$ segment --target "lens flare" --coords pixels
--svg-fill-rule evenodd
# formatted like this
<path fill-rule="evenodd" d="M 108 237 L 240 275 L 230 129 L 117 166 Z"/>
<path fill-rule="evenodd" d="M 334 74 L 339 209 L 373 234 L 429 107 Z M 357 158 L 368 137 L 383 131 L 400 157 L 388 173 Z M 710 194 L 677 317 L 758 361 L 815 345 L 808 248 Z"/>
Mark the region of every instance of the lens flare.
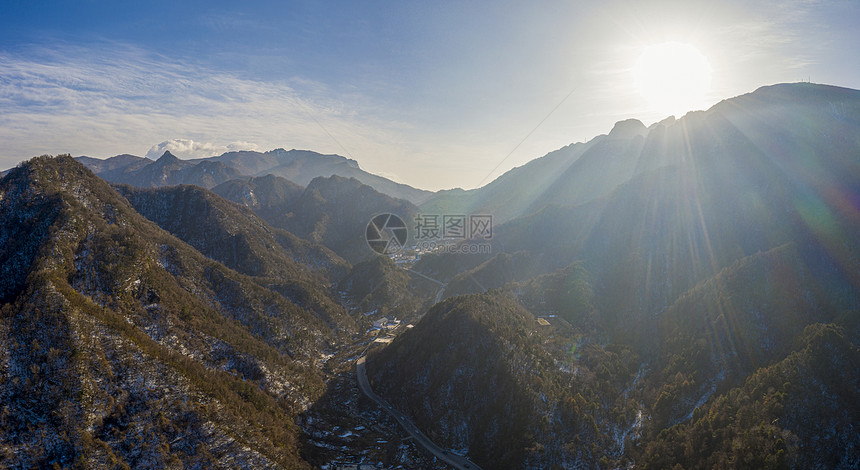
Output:
<path fill-rule="evenodd" d="M 646 47 L 638 59 L 633 69 L 633 73 L 638 91 L 647 100 L 654 111 L 664 114 L 682 115 L 689 111 L 704 107 L 705 99 L 710 89 L 712 70 L 707 58 L 697 49 L 691 45 L 677 42 L 669 42 Z"/>

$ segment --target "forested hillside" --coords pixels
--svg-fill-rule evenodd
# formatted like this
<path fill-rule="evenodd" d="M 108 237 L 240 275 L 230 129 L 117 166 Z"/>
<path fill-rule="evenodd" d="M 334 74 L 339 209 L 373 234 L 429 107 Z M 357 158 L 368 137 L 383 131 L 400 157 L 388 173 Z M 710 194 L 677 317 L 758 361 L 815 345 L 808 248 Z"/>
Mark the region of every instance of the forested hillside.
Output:
<path fill-rule="evenodd" d="M 3 271 L 0 365 L 2 456 L 10 466 L 130 466 L 207 465 L 298 468 L 304 465 L 297 452 L 298 431 L 291 418 L 321 394 L 325 385 L 315 366 L 322 352 L 334 346 L 335 334 L 319 316 L 254 280 L 209 259 L 136 213 L 124 198 L 70 157 L 39 158 L 14 169 L 0 182 L 0 220 L 4 228 L 0 261 Z"/>

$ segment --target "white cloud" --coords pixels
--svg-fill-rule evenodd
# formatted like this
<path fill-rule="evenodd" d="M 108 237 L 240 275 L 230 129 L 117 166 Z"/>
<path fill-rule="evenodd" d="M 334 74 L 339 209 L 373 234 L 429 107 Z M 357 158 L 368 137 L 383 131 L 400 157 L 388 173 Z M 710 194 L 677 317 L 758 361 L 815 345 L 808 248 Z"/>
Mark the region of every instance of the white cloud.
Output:
<path fill-rule="evenodd" d="M 146 154 L 146 157 L 153 159 L 158 159 L 165 151 L 169 151 L 179 158 L 184 159 L 205 158 L 220 155 L 227 152 L 245 150 L 252 150 L 257 151 L 261 150 L 260 146 L 253 143 L 240 141 L 234 142 L 224 145 L 218 145 L 208 142 L 199 142 L 188 139 L 176 139 L 174 138 L 152 146 Z"/>
<path fill-rule="evenodd" d="M 257 149 L 298 148 L 353 157 L 368 171 L 401 176 L 397 180 L 423 188 L 474 187 L 500 160 L 505 162 L 491 177 L 554 149 L 610 131 L 613 122 L 634 116 L 648 123 L 663 119 L 635 92 L 629 70 L 642 48 L 649 43 L 676 40 L 693 44 L 706 55 L 714 68 L 712 101 L 748 92 L 764 84 L 805 79 L 856 87 L 856 58 L 850 46 L 854 33 L 827 34 L 828 12 L 845 10 L 838 18 L 851 18 L 856 9 L 850 1 L 840 9 L 823 8 L 831 2 L 769 0 L 753 8 L 737 2 L 686 2 L 683 9 L 678 2 L 606 2 L 614 8 L 589 8 L 591 14 L 559 20 L 520 47 L 508 50 L 493 41 L 479 41 L 463 49 L 457 39 L 429 48 L 405 45 L 401 57 L 414 57 L 410 71 L 363 69 L 339 79 L 328 78 L 335 68 L 304 63 L 266 50 L 251 58 L 219 54 L 207 58 L 241 71 L 229 73 L 194 60 L 162 56 L 122 44 L 106 43 L 85 47 L 17 48 L 13 54 L 0 46 L 0 170 L 36 155 L 66 153 L 99 157 L 170 149 L 183 158 L 208 156 L 244 147 L 239 142 L 256 144 Z M 247 27 L 246 18 L 215 13 L 199 20 L 214 33 L 232 34 Z M 298 75 L 304 70 L 325 69 L 309 79 Z M 255 70 L 268 71 L 271 80 L 252 75 Z M 453 38 L 474 41 L 475 33 Z M 520 24 L 538 25 L 537 17 Z M 262 68 L 237 64 L 265 64 Z"/>
<path fill-rule="evenodd" d="M 340 97 L 320 83 L 313 86 L 303 81 L 294 81 L 300 92 L 288 81 L 260 81 L 204 67 L 195 63 L 170 59 L 125 46 L 108 44 L 98 51 L 72 46 L 27 51 L 26 55 L 12 55 L 0 52 L 0 155 L 0 168 L 7 168 L 35 155 L 65 153 L 103 157 L 145 151 L 149 157 L 168 149 L 182 158 L 205 157 L 242 149 L 304 148 L 326 153 L 348 154 L 364 163 L 380 162 L 398 157 L 389 142 L 399 140 L 390 134 L 397 124 L 379 118 L 376 110 L 366 104 L 361 96 Z"/>
<path fill-rule="evenodd" d="M 471 187 L 515 145 L 517 136 L 507 135 L 504 126 L 484 132 L 472 132 L 461 125 L 440 129 L 403 122 L 419 115 L 393 111 L 352 89 L 334 91 L 325 84 L 298 77 L 277 81 L 258 80 L 205 67 L 193 62 L 163 57 L 124 45 L 107 44 L 98 50 L 70 46 L 26 51 L 25 55 L 0 54 L 0 168 L 7 168 L 35 155 L 68 153 L 103 158 L 125 153 L 158 157 L 167 149 L 181 158 L 207 157 L 238 149 L 296 148 L 343 155 L 357 160 L 364 170 L 398 176 L 394 180 L 422 188 Z M 518 152 L 531 158 L 570 142 L 562 140 L 545 148 L 531 149 L 528 141 Z"/>

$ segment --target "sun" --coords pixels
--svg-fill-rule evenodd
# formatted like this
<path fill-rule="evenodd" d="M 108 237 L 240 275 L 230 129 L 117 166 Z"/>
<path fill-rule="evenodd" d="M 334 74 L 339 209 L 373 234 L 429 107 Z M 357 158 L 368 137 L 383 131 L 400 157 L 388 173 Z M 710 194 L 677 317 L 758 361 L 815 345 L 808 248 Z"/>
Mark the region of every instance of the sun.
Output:
<path fill-rule="evenodd" d="M 690 44 L 675 42 L 667 42 L 646 47 L 634 65 L 633 74 L 639 93 L 647 100 L 654 111 L 664 115 L 672 114 L 678 116 L 682 115 L 691 110 L 700 109 L 704 106 L 710 88 L 712 71 L 709 61 L 700 51 Z"/>

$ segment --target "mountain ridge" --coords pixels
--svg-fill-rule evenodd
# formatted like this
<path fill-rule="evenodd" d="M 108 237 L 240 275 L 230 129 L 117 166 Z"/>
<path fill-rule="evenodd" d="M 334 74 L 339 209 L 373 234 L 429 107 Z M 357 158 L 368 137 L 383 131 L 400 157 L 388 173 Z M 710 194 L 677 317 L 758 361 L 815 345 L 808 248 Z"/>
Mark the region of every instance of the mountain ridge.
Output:
<path fill-rule="evenodd" d="M 486 468 L 856 468 L 860 348 L 860 91 L 810 84 L 765 86 L 709 108 L 646 126 L 633 118 L 618 122 L 608 134 L 565 147 L 508 172 L 480 189 L 441 191 L 420 206 L 385 194 L 353 177 L 317 175 L 302 186 L 280 175 L 240 176 L 212 186 L 178 185 L 144 188 L 108 183 L 86 168 L 148 175 L 161 185 L 183 176 L 208 184 L 233 160 L 249 171 L 269 165 L 295 175 L 310 168 L 359 167 L 349 159 L 300 151 L 236 152 L 222 160 L 183 161 L 166 152 L 157 162 L 122 155 L 100 162 L 41 156 L 8 171 L 0 185 L 0 466 L 62 466 L 330 468 L 359 462 L 397 468 L 434 468 L 378 406 L 363 397 L 355 382 L 354 359 L 365 355 L 372 388 L 436 443 Z M 374 254 L 364 239 L 369 218 L 379 213 L 397 213 L 412 231 L 418 214 L 492 214 L 492 237 L 392 259 Z"/>
<path fill-rule="evenodd" d="M 140 215 L 120 195 L 71 157 L 39 157 L 14 169 L 0 181 L 0 218 L 6 226 L 14 220 L 32 220 L 21 227 L 27 236 L 3 229 L 0 262 L 4 272 L 19 271 L 19 277 L 4 278 L 1 329 L 3 335 L 1 395 L 5 406 L 0 423 L 4 462 L 41 466 L 53 464 L 102 467 L 112 462 L 160 466 L 179 461 L 187 465 L 237 465 L 307 467 L 297 453 L 298 430 L 290 418 L 320 394 L 324 383 L 314 363 L 336 338 L 321 319 L 250 279 L 208 259 Z M 185 444 L 177 440 L 176 425 L 183 426 L 191 441 Z"/>
<path fill-rule="evenodd" d="M 369 173 L 361 169 L 356 161 L 337 155 L 326 155 L 307 150 L 286 150 L 279 148 L 267 152 L 245 151 L 228 152 L 215 157 L 185 160 L 179 159 L 166 150 L 155 162 L 145 158 L 122 155 L 103 160 L 86 157 L 76 157 L 100 176 L 113 183 L 122 183 L 140 187 L 159 187 L 178 184 L 194 184 L 209 189 L 233 179 L 253 177 L 263 177 L 269 174 L 282 177 L 302 186 L 309 184 L 315 177 L 327 177 L 335 175 L 359 180 L 390 196 L 417 202 L 427 199 L 432 193 L 422 190 Z"/>

